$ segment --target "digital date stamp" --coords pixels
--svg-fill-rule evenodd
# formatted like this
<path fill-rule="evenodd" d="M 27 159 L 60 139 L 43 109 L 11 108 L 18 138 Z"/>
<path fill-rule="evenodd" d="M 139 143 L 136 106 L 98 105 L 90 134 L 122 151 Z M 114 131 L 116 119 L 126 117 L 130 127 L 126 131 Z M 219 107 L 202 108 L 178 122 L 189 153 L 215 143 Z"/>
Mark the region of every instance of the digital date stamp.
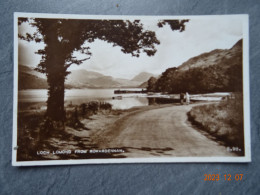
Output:
<path fill-rule="evenodd" d="M 204 174 L 204 181 L 219 181 L 224 179 L 226 181 L 242 181 L 243 179 L 244 174 L 237 174 L 233 175 L 229 174 L 225 174 L 221 176 L 221 174 Z"/>

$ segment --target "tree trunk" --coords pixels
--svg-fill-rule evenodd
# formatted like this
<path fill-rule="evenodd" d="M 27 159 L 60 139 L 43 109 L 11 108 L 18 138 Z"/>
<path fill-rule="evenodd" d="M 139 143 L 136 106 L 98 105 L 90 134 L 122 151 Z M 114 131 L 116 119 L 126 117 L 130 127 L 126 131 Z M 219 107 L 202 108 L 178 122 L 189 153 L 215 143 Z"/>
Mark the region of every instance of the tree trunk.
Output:
<path fill-rule="evenodd" d="M 55 64 L 55 67 L 54 65 L 48 70 L 47 71 L 47 81 L 49 85 L 48 92 L 47 108 L 46 117 L 50 127 L 48 128 L 53 128 L 53 130 L 64 130 L 64 124 L 66 116 L 65 113 L 64 105 L 65 81 L 65 77 L 64 62 L 60 62 L 62 61 L 60 59 L 57 65 L 57 60 L 54 60 Z"/>
<path fill-rule="evenodd" d="M 46 115 L 52 119 L 52 120 L 59 121 L 63 121 L 65 120 L 64 103 L 64 80 L 64 75 L 54 75 L 48 77 L 55 77 L 57 78 L 48 79 L 49 87 L 47 105 L 47 111 Z"/>

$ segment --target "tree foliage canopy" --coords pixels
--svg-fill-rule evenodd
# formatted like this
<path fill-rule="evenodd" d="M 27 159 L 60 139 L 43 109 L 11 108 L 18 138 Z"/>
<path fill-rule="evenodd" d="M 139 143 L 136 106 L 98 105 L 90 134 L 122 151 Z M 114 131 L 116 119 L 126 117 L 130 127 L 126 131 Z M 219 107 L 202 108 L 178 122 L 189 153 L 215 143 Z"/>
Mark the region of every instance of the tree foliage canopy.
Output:
<path fill-rule="evenodd" d="M 148 83 L 148 91 L 155 91 L 159 92 L 172 93 L 170 94 L 185 92 L 187 91 L 191 93 L 198 93 L 221 92 L 242 92 L 242 64 L 240 63 L 227 68 L 221 64 L 207 67 L 203 68 L 199 67 L 184 71 L 180 71 L 176 68 L 170 68 L 165 71 L 159 79 L 155 81 L 154 79 Z"/>
<path fill-rule="evenodd" d="M 28 22 L 31 26 L 36 27 L 36 32 L 32 34 L 26 33 L 26 35 L 19 35 L 19 38 L 27 41 L 44 42 L 46 45 L 44 49 L 38 51 L 37 54 L 42 55 L 42 60 L 38 66 L 37 70 L 43 73 L 47 73 L 49 56 L 51 56 L 55 51 L 55 55 L 59 55 L 59 59 L 65 59 L 64 66 L 65 72 L 70 65 L 75 64 L 79 65 L 84 61 L 89 59 L 91 55 L 90 48 L 83 45 L 87 42 L 90 43 L 95 41 L 96 38 L 113 44 L 113 46 L 120 46 L 123 53 L 131 54 L 132 56 L 139 57 L 140 53 L 145 53 L 149 56 L 155 55 L 156 51 L 155 45 L 160 44 L 159 40 L 156 38 L 156 34 L 152 31 L 144 30 L 143 25 L 139 20 L 130 21 L 128 20 L 93 20 L 59 19 L 33 18 L 19 18 L 18 23 L 20 25 L 24 22 Z M 183 31 L 185 28 L 185 23 L 189 20 L 164 20 L 158 22 L 158 26 L 162 27 L 167 24 L 169 24 L 172 30 L 178 30 Z M 86 54 L 87 57 L 83 59 L 78 59 L 72 54 L 76 51 L 80 51 L 82 54 Z"/>
<path fill-rule="evenodd" d="M 27 33 L 25 36 L 19 35 L 21 39 L 28 41 L 44 42 L 46 45 L 44 49 L 37 52 L 38 54 L 42 55 L 42 59 L 38 67 L 38 71 L 45 73 L 48 66 L 48 57 L 54 53 L 59 56 L 60 59 L 65 59 L 64 67 L 65 71 L 71 64 L 76 64 L 78 65 L 89 58 L 91 54 L 89 47 L 83 46 L 85 42 L 92 43 L 96 38 L 113 44 L 113 46 L 120 46 L 123 53 L 129 53 L 133 56 L 139 57 L 140 53 L 143 52 L 150 56 L 154 55 L 156 51 L 155 44 L 160 44 L 156 37 L 154 32 L 144 30 L 142 25 L 139 20 L 132 21 L 134 22 L 119 20 L 86 20 L 64 19 L 42 19 L 37 18 L 33 19 L 23 18 L 19 18 L 19 25 L 23 22 L 29 22 L 31 26 L 36 27 L 37 31 L 33 34 Z M 73 56 L 74 51 L 79 51 L 83 54 L 85 54 L 89 57 L 80 60 Z"/>

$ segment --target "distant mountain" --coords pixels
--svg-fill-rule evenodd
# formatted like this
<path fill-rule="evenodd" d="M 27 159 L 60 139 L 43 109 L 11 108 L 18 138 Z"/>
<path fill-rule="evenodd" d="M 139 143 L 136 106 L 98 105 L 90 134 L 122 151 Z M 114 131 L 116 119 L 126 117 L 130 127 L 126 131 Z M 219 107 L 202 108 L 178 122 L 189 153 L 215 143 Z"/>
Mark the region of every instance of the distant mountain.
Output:
<path fill-rule="evenodd" d="M 137 87 L 141 84 L 137 81 L 132 81 L 127 79 L 115 78 L 108 76 L 103 75 L 103 74 L 92 71 L 89 71 L 82 69 L 78 70 L 73 70 L 67 77 L 65 81 L 65 87 L 68 88 L 102 88 L 125 87 Z M 47 89 L 48 87 L 47 80 L 45 75 L 36 71 L 32 68 L 28 66 L 23 65 L 19 65 L 18 70 L 19 68 L 19 89 Z"/>
<path fill-rule="evenodd" d="M 154 76 L 148 77 L 150 78 L 146 81 L 142 83 L 137 87 L 141 88 L 147 88 L 148 86 L 148 80 L 153 77 L 156 79 L 160 78 L 162 76 L 160 75 L 156 76 Z"/>
<path fill-rule="evenodd" d="M 35 70 L 34 69 L 34 68 L 24 65 L 19 65 L 19 72 L 22 72 L 30 74 L 43 79 L 46 79 L 46 75 Z"/>
<path fill-rule="evenodd" d="M 141 83 L 138 84 L 141 84 L 149 80 L 149 78 L 153 76 L 153 77 L 157 77 L 156 76 L 150 73 L 146 72 L 142 72 L 137 75 L 132 79 L 130 80 L 132 81 L 136 81 Z"/>
<path fill-rule="evenodd" d="M 90 87 L 95 88 L 103 88 L 122 87 L 137 87 L 140 83 L 138 82 L 125 79 L 118 78 L 114 78 L 110 76 L 106 76 L 100 73 L 95 72 L 93 71 L 89 71 L 81 69 L 82 70 L 73 70 L 68 76 L 65 82 L 66 83 L 75 87 L 78 88 Z"/>
<path fill-rule="evenodd" d="M 95 85 L 95 87 L 102 87 L 106 88 L 115 87 L 120 87 L 121 85 L 120 83 L 115 80 L 114 79 L 113 77 L 109 76 L 101 76 L 103 77 L 94 78 L 96 79 L 91 79 L 90 82 L 94 84 L 92 85 Z"/>
<path fill-rule="evenodd" d="M 134 81 L 126 79 L 119 78 L 115 78 L 115 79 L 119 84 L 120 82 L 121 87 L 133 87 L 134 88 L 139 86 L 140 84 L 140 82 L 136 81 Z"/>
<path fill-rule="evenodd" d="M 21 65 L 19 65 L 18 68 L 18 90 L 25 89 L 47 89 L 48 87 L 47 81 L 46 78 L 42 78 L 44 77 L 43 73 L 41 76 L 40 74 L 42 73 L 39 73 L 33 69 L 27 66 Z"/>
<path fill-rule="evenodd" d="M 101 74 L 93 71 L 87 71 L 83 69 L 79 69 L 81 70 L 75 70 L 71 71 L 71 72 L 67 77 L 65 83 L 66 83 L 73 86 L 75 88 L 95 87 L 96 87 L 92 80 L 94 80 L 101 77 L 103 77 L 105 76 Z"/>
<path fill-rule="evenodd" d="M 18 90 L 25 89 L 47 89 L 48 87 L 48 85 L 46 75 L 42 74 L 43 73 L 38 72 L 31 67 L 19 64 L 18 67 Z M 72 88 L 74 87 L 68 84 L 65 84 L 65 87 L 68 88 Z"/>
<path fill-rule="evenodd" d="M 27 89 L 47 89 L 48 87 L 48 85 L 46 79 L 40 78 L 31 74 L 30 74 L 23 72 L 19 72 L 18 81 L 18 90 Z"/>
<path fill-rule="evenodd" d="M 148 81 L 146 81 L 144 82 L 137 87 L 141 88 L 147 88 L 148 86 Z"/>

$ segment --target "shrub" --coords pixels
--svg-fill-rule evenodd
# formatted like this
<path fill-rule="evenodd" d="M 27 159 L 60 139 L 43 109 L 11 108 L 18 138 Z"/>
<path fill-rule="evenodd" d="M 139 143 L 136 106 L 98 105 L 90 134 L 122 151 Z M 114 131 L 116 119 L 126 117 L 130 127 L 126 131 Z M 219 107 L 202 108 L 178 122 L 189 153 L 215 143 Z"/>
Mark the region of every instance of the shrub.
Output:
<path fill-rule="evenodd" d="M 243 116 L 243 103 L 241 94 L 236 94 L 233 99 L 224 100 L 219 103 L 193 107 L 191 111 L 188 114 L 191 121 L 202 129 L 219 139 L 223 141 L 230 146 L 235 146 L 240 147 L 244 152 L 244 139 Z"/>

